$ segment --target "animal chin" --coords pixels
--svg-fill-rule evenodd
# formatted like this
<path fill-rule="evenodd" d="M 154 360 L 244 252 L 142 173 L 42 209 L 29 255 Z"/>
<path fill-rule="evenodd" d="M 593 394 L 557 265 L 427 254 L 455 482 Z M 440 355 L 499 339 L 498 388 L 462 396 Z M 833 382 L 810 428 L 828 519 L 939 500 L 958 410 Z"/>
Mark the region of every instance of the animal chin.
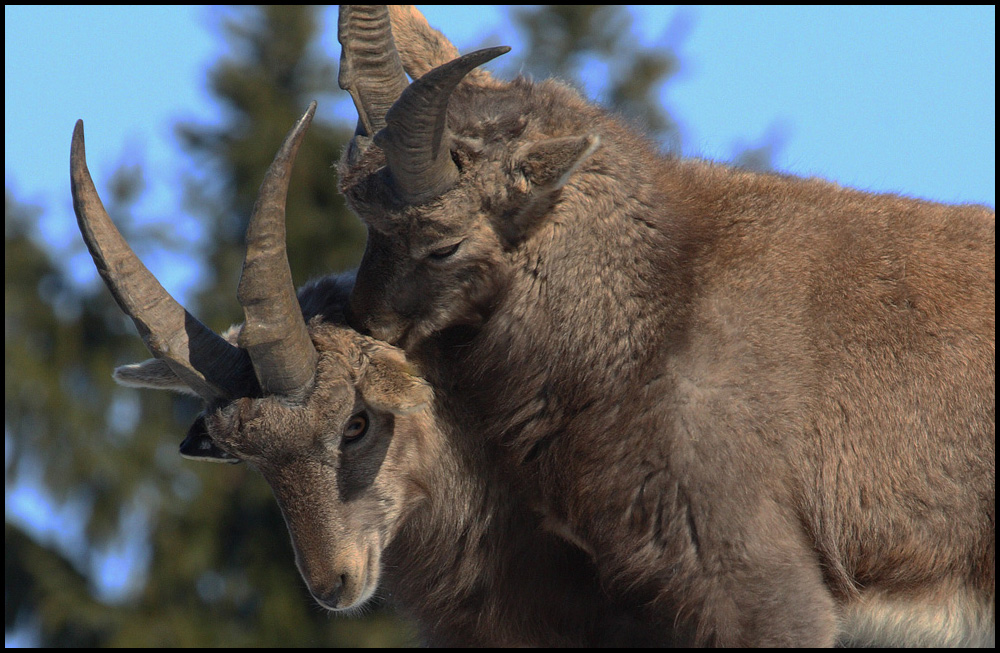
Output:
<path fill-rule="evenodd" d="M 411 319 L 404 322 L 394 321 L 368 326 L 367 333 L 373 337 L 405 350 L 411 349 L 427 338 L 441 336 L 447 341 L 455 340 L 465 341 L 472 337 L 489 316 L 482 312 L 471 310 L 466 316 L 451 316 L 449 320 L 428 318 L 415 320 Z"/>
<path fill-rule="evenodd" d="M 374 338 L 396 346 L 401 348 L 406 340 L 410 330 L 410 326 L 405 326 L 399 322 L 384 322 L 380 323 L 367 325 L 361 331 Z"/>
<path fill-rule="evenodd" d="M 379 553 L 376 546 L 368 547 L 365 555 L 359 556 L 364 562 L 342 575 L 343 584 L 339 593 L 334 600 L 322 599 L 314 594 L 314 598 L 322 607 L 335 612 L 351 613 L 362 609 L 365 604 L 373 597 L 377 589 L 379 581 Z"/>

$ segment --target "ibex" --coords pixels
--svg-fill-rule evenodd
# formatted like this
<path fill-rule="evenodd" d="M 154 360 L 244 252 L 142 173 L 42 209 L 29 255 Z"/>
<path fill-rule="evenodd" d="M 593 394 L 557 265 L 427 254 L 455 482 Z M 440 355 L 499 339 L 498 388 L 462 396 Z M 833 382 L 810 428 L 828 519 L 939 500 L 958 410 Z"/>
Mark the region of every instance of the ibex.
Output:
<path fill-rule="evenodd" d="M 864 193 L 819 180 L 756 173 L 703 161 L 665 157 L 627 126 L 558 81 L 499 80 L 477 67 L 508 50 L 498 47 L 463 55 L 412 8 L 354 7 L 341 12 L 341 86 L 351 92 L 359 113 L 356 135 L 340 164 L 341 190 L 368 227 L 368 242 L 351 297 L 348 321 L 363 332 L 404 348 L 433 384 L 440 418 L 492 449 L 549 527 L 591 554 L 604 587 L 643 603 L 643 618 L 693 645 L 831 645 L 835 643 L 971 644 L 992 642 L 995 625 L 995 214 L 986 206 L 950 206 L 893 195 Z"/>
<path fill-rule="evenodd" d="M 79 226 L 98 269 L 119 305 L 133 320 L 154 359 L 116 369 L 115 378 L 124 385 L 167 389 L 199 395 L 207 405 L 180 446 L 182 455 L 196 460 L 251 463 L 270 485 L 287 522 L 300 571 L 316 601 L 327 609 L 351 612 L 364 604 L 382 586 L 396 606 L 416 620 L 424 642 L 432 645 L 551 646 L 637 645 L 660 642 L 660 634 L 632 616 L 640 610 L 608 595 L 599 586 L 593 564 L 583 552 L 541 528 L 538 517 L 526 507 L 515 482 L 498 470 L 479 439 L 461 435 L 436 418 L 432 392 L 399 350 L 349 329 L 342 316 L 352 278 L 332 276 L 306 285 L 296 296 L 285 251 L 284 202 L 294 156 L 313 114 L 315 103 L 289 134 L 264 180 L 247 232 L 247 250 L 238 295 L 247 321 L 224 336 L 216 335 L 175 302 L 137 258 L 106 214 L 86 166 L 82 121 L 74 131 L 71 159 L 72 190 Z"/>

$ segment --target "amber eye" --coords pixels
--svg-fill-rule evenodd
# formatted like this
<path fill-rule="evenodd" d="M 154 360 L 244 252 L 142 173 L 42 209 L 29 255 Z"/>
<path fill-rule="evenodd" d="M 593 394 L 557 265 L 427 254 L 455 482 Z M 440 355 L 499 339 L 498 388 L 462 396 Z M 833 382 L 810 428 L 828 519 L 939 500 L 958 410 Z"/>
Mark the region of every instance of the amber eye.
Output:
<path fill-rule="evenodd" d="M 363 436 L 367 431 L 369 423 L 367 414 L 364 411 L 351 417 L 344 429 L 343 436 L 347 441 L 355 440 Z"/>
<path fill-rule="evenodd" d="M 453 244 L 431 251 L 428 255 L 428 259 L 436 261 L 441 261 L 450 257 L 457 251 L 462 242 L 462 240 Z"/>

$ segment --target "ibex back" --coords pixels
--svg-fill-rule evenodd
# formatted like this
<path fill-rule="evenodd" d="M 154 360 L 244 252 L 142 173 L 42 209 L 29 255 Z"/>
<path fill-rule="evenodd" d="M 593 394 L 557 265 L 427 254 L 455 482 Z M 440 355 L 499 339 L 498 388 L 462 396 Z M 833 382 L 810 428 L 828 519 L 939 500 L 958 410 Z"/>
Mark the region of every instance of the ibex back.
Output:
<path fill-rule="evenodd" d="M 825 181 L 749 172 L 706 162 L 662 157 L 652 145 L 561 82 L 495 79 L 477 67 L 507 50 L 499 47 L 462 56 L 411 7 L 352 7 L 341 10 L 342 84 L 360 110 L 356 137 L 341 162 L 341 189 L 368 227 L 368 246 L 352 293 L 350 322 L 361 330 L 405 348 L 433 383 L 442 416 L 491 445 L 549 525 L 592 555 L 606 588 L 644 603 L 646 620 L 699 645 L 830 645 L 836 642 L 982 643 L 993 639 L 995 583 L 995 215 L 988 207 L 947 205 L 847 189 Z"/>

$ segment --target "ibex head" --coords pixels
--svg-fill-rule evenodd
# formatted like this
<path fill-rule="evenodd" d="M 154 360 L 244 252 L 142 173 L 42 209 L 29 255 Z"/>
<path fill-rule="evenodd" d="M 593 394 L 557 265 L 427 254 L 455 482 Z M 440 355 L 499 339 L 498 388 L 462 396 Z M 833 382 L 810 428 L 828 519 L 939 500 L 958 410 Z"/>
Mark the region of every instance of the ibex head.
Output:
<path fill-rule="evenodd" d="M 116 369 L 115 378 L 126 385 L 169 389 L 198 394 L 207 404 L 180 447 L 188 458 L 217 462 L 248 462 L 258 469 L 273 489 L 292 537 L 298 566 L 316 600 L 329 609 L 351 609 L 371 597 L 378 585 L 381 555 L 407 511 L 421 496 L 407 480 L 409 471 L 421 468 L 420 456 L 433 456 L 434 447 L 422 441 L 431 430 L 427 407 L 431 390 L 411 369 L 400 351 L 318 317 L 306 323 L 293 287 L 285 249 L 284 206 L 293 159 L 315 109 L 314 103 L 286 138 L 264 180 L 247 232 L 247 251 L 238 293 L 247 321 L 223 338 L 200 323 L 169 295 L 133 253 L 104 210 L 86 166 L 82 122 L 76 123 L 71 154 L 72 189 L 79 226 L 99 271 L 121 308 L 132 318 L 154 359 Z M 331 277 L 309 288 L 317 304 L 347 293 L 342 281 Z"/>
<path fill-rule="evenodd" d="M 510 50 L 505 47 L 484 49 L 447 61 L 426 61 L 425 56 L 446 56 L 455 49 L 413 10 L 350 6 L 341 8 L 340 39 L 343 46 L 340 85 L 353 95 L 360 116 L 355 138 L 341 164 L 341 189 L 369 228 L 368 242 L 351 301 L 353 323 L 386 341 L 406 345 L 449 327 L 478 323 L 487 317 L 506 278 L 511 256 L 532 234 L 574 172 L 596 152 L 601 139 L 590 131 L 596 110 L 569 89 L 550 81 L 537 86 L 523 79 L 503 84 L 475 68 Z M 420 55 L 396 53 L 393 29 Z M 417 80 L 407 86 L 404 68 Z"/>
<path fill-rule="evenodd" d="M 429 467 L 436 448 L 427 435 L 433 433 L 429 411 L 424 410 L 432 397 L 428 386 L 414 374 L 400 351 L 360 335 L 349 328 L 327 324 L 314 317 L 308 330 L 318 352 L 313 386 L 303 401 L 289 401 L 281 395 L 238 399 L 207 409 L 190 430 L 182 449 L 217 452 L 225 459 L 244 461 L 256 468 L 272 488 L 291 535 L 297 566 L 316 602 L 333 611 L 357 608 L 372 597 L 380 581 L 382 555 L 411 509 L 423 498 L 413 472 Z"/>

